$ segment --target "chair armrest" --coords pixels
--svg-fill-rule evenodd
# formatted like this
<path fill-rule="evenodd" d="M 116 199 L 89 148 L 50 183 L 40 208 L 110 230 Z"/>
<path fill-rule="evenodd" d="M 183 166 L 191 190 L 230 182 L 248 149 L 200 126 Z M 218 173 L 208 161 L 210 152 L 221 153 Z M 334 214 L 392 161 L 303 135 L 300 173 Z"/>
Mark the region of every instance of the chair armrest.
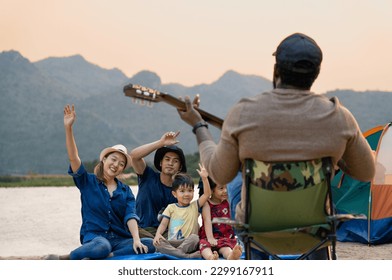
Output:
<path fill-rule="evenodd" d="M 236 228 L 246 228 L 250 227 L 246 224 L 244 224 L 236 220 L 234 220 L 227 218 L 221 218 L 215 217 L 212 219 L 212 223 L 215 224 L 219 223 L 223 224 L 227 224 L 232 226 Z"/>
<path fill-rule="evenodd" d="M 367 216 L 363 214 L 336 214 L 332 216 L 328 216 L 328 221 L 335 221 L 342 222 L 354 219 L 367 219 Z"/>

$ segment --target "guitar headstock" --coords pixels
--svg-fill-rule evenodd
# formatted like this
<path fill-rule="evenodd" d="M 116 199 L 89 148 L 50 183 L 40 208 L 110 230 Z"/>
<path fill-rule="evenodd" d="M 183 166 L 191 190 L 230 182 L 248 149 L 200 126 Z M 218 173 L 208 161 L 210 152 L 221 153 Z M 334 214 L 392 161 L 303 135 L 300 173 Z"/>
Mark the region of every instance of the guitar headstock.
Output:
<path fill-rule="evenodd" d="M 129 84 L 125 86 L 123 90 L 126 96 L 131 97 L 134 103 L 138 103 L 138 101 L 141 105 L 145 105 L 144 101 L 147 101 L 147 105 L 151 105 L 151 103 L 156 103 L 161 101 L 160 97 L 161 93 L 159 91 L 150 88 L 135 84 Z"/>

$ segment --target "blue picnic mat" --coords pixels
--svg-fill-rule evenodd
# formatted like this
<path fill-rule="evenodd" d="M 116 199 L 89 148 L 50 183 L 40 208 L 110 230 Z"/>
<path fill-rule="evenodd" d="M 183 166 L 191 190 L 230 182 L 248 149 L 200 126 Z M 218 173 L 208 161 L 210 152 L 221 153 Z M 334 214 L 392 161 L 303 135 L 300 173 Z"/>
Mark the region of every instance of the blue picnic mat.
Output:
<path fill-rule="evenodd" d="M 117 256 L 109 258 L 106 259 L 108 260 L 182 260 L 182 258 L 178 258 L 174 256 L 169 255 L 160 253 L 158 252 L 153 253 L 143 254 L 131 255 Z M 202 258 L 195 258 L 193 259 L 187 259 L 190 260 L 202 260 Z"/>

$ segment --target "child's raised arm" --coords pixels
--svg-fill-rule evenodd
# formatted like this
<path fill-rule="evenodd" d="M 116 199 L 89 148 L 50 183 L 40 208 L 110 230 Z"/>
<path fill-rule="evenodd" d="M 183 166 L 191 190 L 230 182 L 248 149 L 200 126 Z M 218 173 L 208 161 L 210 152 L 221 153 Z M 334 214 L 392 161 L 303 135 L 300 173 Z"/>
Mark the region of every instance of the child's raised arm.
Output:
<path fill-rule="evenodd" d="M 211 195 L 211 190 L 208 179 L 208 173 L 204 166 L 205 165 L 203 165 L 199 163 L 199 166 L 200 170 L 197 169 L 197 171 L 202 179 L 204 191 L 203 195 L 199 197 L 198 201 L 199 205 L 199 207 L 202 207 L 209 198 Z"/>

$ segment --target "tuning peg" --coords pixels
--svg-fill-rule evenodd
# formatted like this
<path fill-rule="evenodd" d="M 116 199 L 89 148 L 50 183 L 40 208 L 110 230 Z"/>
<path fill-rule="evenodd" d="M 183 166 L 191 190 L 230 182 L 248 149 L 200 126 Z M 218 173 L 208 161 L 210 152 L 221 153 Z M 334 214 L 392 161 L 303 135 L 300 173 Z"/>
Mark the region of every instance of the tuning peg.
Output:
<path fill-rule="evenodd" d="M 137 103 L 137 99 L 133 97 L 132 98 L 131 97 L 132 103 L 136 104 Z"/>
<path fill-rule="evenodd" d="M 153 107 L 153 103 L 150 101 L 147 102 L 147 107 L 152 108 Z"/>

